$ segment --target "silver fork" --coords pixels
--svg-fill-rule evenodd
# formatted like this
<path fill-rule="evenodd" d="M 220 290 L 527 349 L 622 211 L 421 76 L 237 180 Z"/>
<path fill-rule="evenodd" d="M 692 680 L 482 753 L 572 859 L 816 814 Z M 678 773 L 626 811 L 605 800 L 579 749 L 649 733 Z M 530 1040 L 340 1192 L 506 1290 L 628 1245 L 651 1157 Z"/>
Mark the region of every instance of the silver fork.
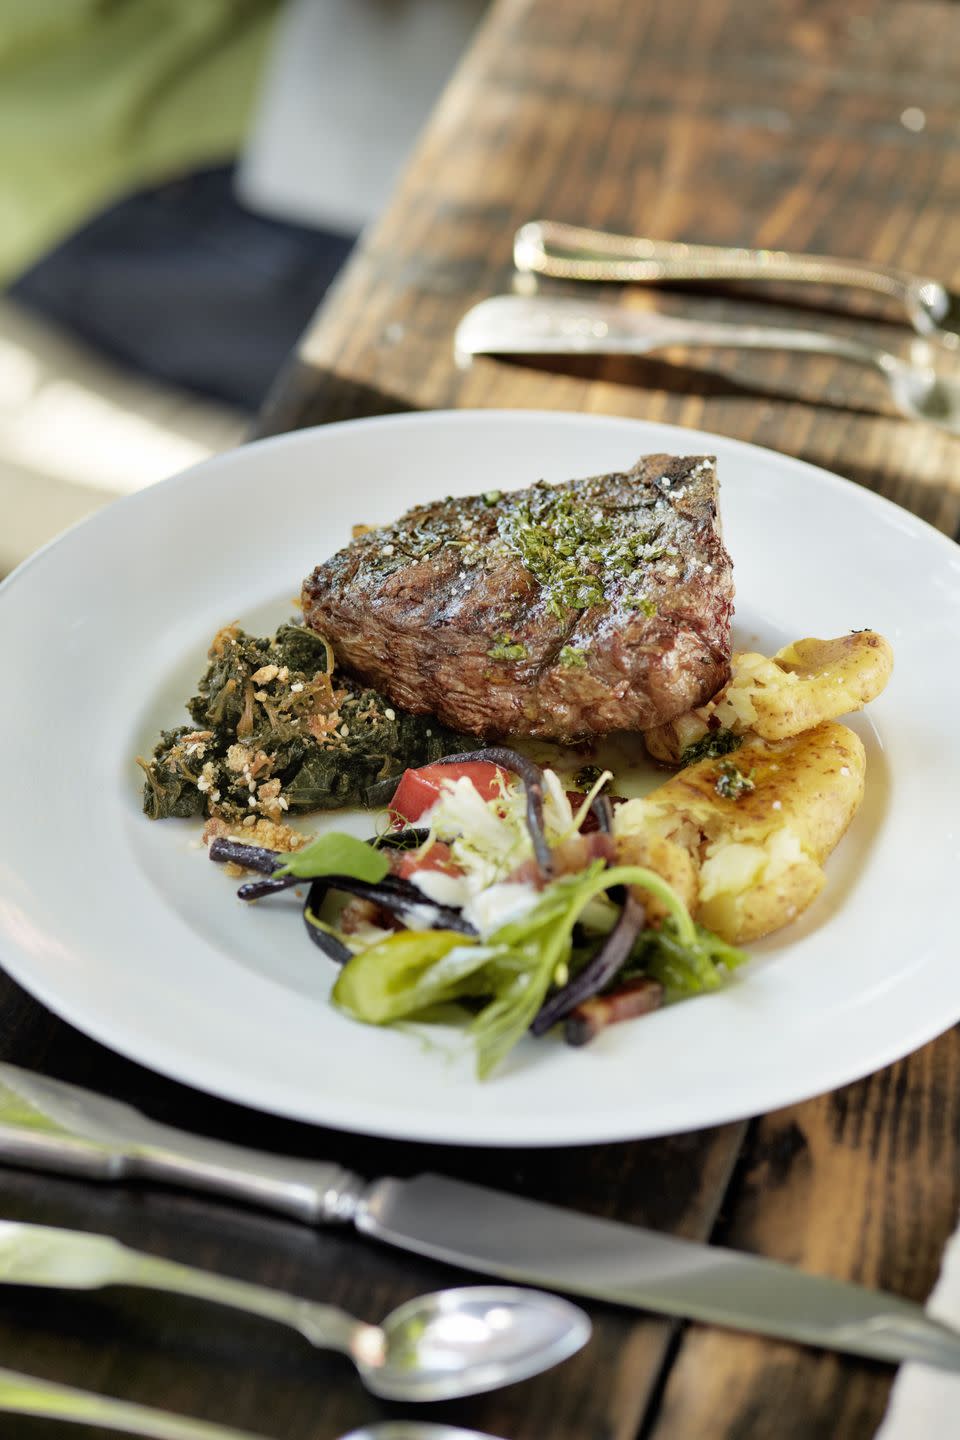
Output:
<path fill-rule="evenodd" d="M 903 305 L 915 330 L 953 350 L 960 345 L 960 296 L 935 279 L 877 263 L 780 250 L 702 245 L 619 235 L 547 220 L 535 220 L 518 229 L 514 243 L 514 259 L 517 270 L 560 278 L 595 281 L 640 282 L 731 280 L 771 280 L 862 288 L 893 298 Z"/>
<path fill-rule="evenodd" d="M 92 1426 L 158 1440 L 263 1440 L 262 1436 L 111 1398 L 0 1368 L 0 1412 Z M 418 1421 L 376 1422 L 352 1432 L 342 1440 L 492 1440 L 496 1438 L 454 1427 Z"/>
<path fill-rule="evenodd" d="M 912 364 L 874 344 L 850 337 L 790 327 L 756 326 L 697 320 L 565 297 L 503 295 L 480 302 L 463 317 L 454 336 L 455 354 L 461 363 L 478 354 L 644 354 L 672 347 L 701 347 L 799 351 L 822 354 L 860 364 L 882 376 L 899 411 L 910 418 L 922 420 L 954 434 L 960 433 L 960 382 L 941 376 L 928 364 Z"/>

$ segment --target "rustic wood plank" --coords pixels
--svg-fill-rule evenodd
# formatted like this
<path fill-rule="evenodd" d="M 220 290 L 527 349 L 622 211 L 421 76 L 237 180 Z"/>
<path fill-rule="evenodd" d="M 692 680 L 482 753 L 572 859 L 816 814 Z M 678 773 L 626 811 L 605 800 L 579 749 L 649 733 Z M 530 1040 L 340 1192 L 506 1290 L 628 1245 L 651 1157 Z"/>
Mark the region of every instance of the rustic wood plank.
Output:
<path fill-rule="evenodd" d="M 794 1263 L 809 1271 L 880 1287 L 922 1302 L 936 1279 L 943 1247 L 955 1227 L 960 1199 L 960 1173 L 956 1161 L 960 1121 L 960 1032 L 954 1030 L 903 1061 L 854 1086 L 762 1118 L 752 1133 L 717 1236 L 727 1244 Z M 669 1378 L 659 1419 L 644 1440 L 664 1440 L 707 1434 L 740 1440 L 868 1440 L 881 1422 L 893 1373 L 891 1367 L 699 1327 L 689 1327 Z"/>
<path fill-rule="evenodd" d="M 891 262 L 960 283 L 952 232 L 960 165 L 952 140 L 960 9 L 952 5 L 878 0 L 852 14 L 837 4 L 740 6 L 733 0 L 683 0 L 666 7 L 636 0 L 501 0 L 440 104 L 389 210 L 365 240 L 302 345 L 299 364 L 278 387 L 261 421 L 262 433 L 354 414 L 456 405 L 585 409 L 695 425 L 800 455 L 888 495 L 951 534 L 960 530 L 960 492 L 951 437 L 896 416 L 878 381 L 851 366 L 815 357 L 694 352 L 688 366 L 606 360 L 580 369 L 482 359 L 464 374 L 449 363 L 455 322 L 470 303 L 512 286 L 511 241 L 515 227 L 535 215 L 662 237 L 815 249 Z M 828 323 L 849 331 L 851 310 L 896 316 L 868 297 L 830 295 L 779 289 L 797 308 L 762 306 L 742 288 L 724 293 L 648 291 L 642 304 L 729 319 Z M 905 351 L 911 334 L 900 326 L 876 333 Z M 900 116 L 921 109 L 923 130 L 910 130 Z"/>
<path fill-rule="evenodd" d="M 283 1153 L 338 1161 L 370 1177 L 431 1169 L 593 1213 L 668 1229 L 691 1238 L 709 1237 L 743 1139 L 743 1124 L 641 1144 L 521 1152 L 406 1145 L 351 1136 L 269 1117 L 201 1094 L 114 1055 L 48 1013 L 0 974 L 0 1056 L 127 1100 L 159 1119 L 201 1133 Z M 332 1440 L 365 1421 L 400 1413 L 366 1395 L 348 1364 L 269 1324 L 193 1303 L 133 1292 L 65 1296 L 0 1288 L 0 1349 L 9 1367 L 292 1440 Z M 477 1280 L 468 1273 L 365 1241 L 351 1231 L 320 1231 L 200 1196 L 133 1184 L 113 1188 L 0 1168 L 0 1217 L 100 1231 L 159 1255 L 340 1304 L 372 1322 L 415 1293 Z M 431 1409 L 431 1416 L 518 1440 L 579 1440 L 588 1435 L 634 1440 L 659 1381 L 675 1329 L 671 1323 L 608 1307 L 588 1305 L 595 1331 L 588 1348 L 557 1371 L 496 1394 Z"/>

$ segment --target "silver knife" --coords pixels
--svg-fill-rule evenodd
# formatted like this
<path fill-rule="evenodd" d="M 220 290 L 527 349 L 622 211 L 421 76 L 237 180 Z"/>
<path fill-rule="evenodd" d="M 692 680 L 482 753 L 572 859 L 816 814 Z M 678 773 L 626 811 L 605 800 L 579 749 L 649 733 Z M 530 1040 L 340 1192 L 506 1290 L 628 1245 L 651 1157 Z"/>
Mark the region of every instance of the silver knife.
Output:
<path fill-rule="evenodd" d="M 151 1121 L 128 1105 L 10 1065 L 0 1064 L 0 1159 L 30 1168 L 106 1180 L 145 1178 L 213 1192 L 281 1212 L 309 1224 L 350 1223 L 363 1234 L 415 1253 L 482 1273 L 634 1308 L 711 1323 L 895 1362 L 910 1360 L 960 1372 L 960 1333 L 927 1316 L 920 1306 L 887 1293 L 805 1273 L 781 1263 L 585 1215 L 432 1174 L 368 1181 L 336 1164 L 283 1157 L 200 1137 Z"/>
<path fill-rule="evenodd" d="M 458 324 L 453 340 L 456 364 L 468 367 L 474 356 L 520 354 L 577 356 L 598 355 L 644 355 L 677 347 L 698 347 L 789 351 L 823 355 L 855 363 L 883 379 L 893 403 L 906 417 L 934 424 L 952 434 L 960 433 L 960 384 L 931 367 L 925 351 L 908 360 L 860 336 L 786 326 L 733 323 L 630 308 L 561 296 L 512 294 L 489 297 L 469 309 Z"/>

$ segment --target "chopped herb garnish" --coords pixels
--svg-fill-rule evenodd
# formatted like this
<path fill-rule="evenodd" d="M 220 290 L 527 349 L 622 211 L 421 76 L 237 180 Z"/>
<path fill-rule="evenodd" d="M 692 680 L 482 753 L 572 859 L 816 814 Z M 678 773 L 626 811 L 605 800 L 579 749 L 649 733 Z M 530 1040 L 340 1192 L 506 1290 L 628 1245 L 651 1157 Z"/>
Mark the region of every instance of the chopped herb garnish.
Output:
<path fill-rule="evenodd" d="M 521 660 L 525 658 L 527 653 L 526 648 L 522 643 L 514 641 L 510 634 L 504 633 L 486 653 L 491 658 L 499 660 Z"/>
<path fill-rule="evenodd" d="M 566 645 L 559 652 L 558 659 L 561 666 L 565 668 L 585 668 L 587 663 L 585 652 L 570 645 Z"/>
<path fill-rule="evenodd" d="M 569 609 L 580 610 L 606 603 L 608 589 L 624 581 L 650 562 L 671 553 L 654 547 L 660 529 L 636 531 L 633 520 L 605 507 L 597 500 L 585 501 L 566 490 L 557 490 L 541 482 L 529 491 L 526 498 L 500 516 L 500 535 L 546 592 L 546 610 L 561 619 Z"/>
<path fill-rule="evenodd" d="M 719 768 L 719 774 L 714 787 L 717 794 L 722 798 L 738 800 L 745 794 L 752 792 L 755 787 L 753 779 L 749 776 L 742 773 L 733 762 L 724 759 Z"/>
<path fill-rule="evenodd" d="M 648 597 L 634 596 L 629 596 L 624 599 L 623 603 L 626 608 L 637 609 L 649 618 L 657 614 L 658 608 L 655 602 Z"/>
<path fill-rule="evenodd" d="M 604 775 L 609 773 L 600 766 L 595 764 L 586 764 L 579 769 L 573 780 L 574 787 L 585 792 L 590 791 Z"/>
<path fill-rule="evenodd" d="M 679 762 L 682 768 L 706 758 L 718 758 L 737 750 L 743 743 L 743 737 L 736 735 L 731 729 L 721 728 L 707 733 L 698 741 L 691 743 L 682 751 Z"/>
<path fill-rule="evenodd" d="M 489 507 L 496 505 L 503 497 L 503 492 L 497 488 L 483 493 L 482 497 L 485 504 Z"/>

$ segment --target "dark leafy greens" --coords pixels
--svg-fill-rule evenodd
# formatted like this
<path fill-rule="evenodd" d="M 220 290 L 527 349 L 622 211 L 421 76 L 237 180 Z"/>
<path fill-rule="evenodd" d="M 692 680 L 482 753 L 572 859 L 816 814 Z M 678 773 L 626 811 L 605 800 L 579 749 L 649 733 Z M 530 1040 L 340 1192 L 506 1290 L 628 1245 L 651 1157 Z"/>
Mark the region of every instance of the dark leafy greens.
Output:
<path fill-rule="evenodd" d="M 139 762 L 146 773 L 142 808 L 152 818 L 215 815 L 233 823 L 262 818 L 280 822 L 290 813 L 361 804 L 369 786 L 474 743 L 446 729 L 431 717 L 416 716 L 395 709 L 378 693 L 333 673 L 333 654 L 326 640 L 298 623 L 282 625 L 272 638 L 254 637 L 231 625 L 220 631 L 211 644 L 207 669 L 187 707 L 194 723 L 163 732 L 149 760 Z"/>

